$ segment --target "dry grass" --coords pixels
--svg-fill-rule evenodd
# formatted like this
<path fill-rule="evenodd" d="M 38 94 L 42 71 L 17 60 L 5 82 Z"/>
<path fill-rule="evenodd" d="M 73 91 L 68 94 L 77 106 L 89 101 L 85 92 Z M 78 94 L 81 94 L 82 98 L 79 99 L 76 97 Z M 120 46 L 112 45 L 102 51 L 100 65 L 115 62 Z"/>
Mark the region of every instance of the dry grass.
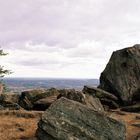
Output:
<path fill-rule="evenodd" d="M 19 111 L 11 111 L 8 110 L 4 111 L 0 111 L 0 140 L 36 140 L 35 136 L 35 132 L 37 128 L 37 124 L 38 122 L 42 112 L 31 112 L 21 110 Z"/>
<path fill-rule="evenodd" d="M 35 135 L 36 130 L 37 128 L 37 124 L 43 112 L 29 111 L 20 110 L 16 111 L 4 110 L 0 110 L 0 140 L 36 140 Z M 140 132 L 140 128 L 135 126 L 132 126 L 133 123 L 138 122 L 140 123 L 140 114 L 136 113 L 128 113 L 117 110 L 114 111 L 109 113 L 112 117 L 119 119 L 123 119 L 124 120 L 126 124 L 126 128 L 127 132 L 126 135 L 126 140 L 134 140 L 134 139 Z"/>

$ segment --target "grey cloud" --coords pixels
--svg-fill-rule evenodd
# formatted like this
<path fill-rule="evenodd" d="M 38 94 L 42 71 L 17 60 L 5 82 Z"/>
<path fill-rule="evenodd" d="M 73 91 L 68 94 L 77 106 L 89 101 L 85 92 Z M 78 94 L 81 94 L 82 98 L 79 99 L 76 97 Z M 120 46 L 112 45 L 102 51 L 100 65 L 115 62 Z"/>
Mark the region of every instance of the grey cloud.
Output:
<path fill-rule="evenodd" d="M 14 64 L 19 65 L 25 66 L 36 67 L 44 66 L 51 65 L 56 65 L 60 63 L 59 61 L 47 60 L 49 61 L 44 61 L 34 58 L 36 59 L 32 59 L 17 61 L 15 61 Z M 62 63 L 62 62 L 61 61 L 61 63 Z"/>
<path fill-rule="evenodd" d="M 139 14 L 140 12 L 140 0 L 119 0 L 115 1 L 109 0 L 52 0 L 21 0 L 23 1 L 15 0 L 8 0 L 4 1 L 0 0 L 0 43 L 3 48 L 10 53 L 10 54 L 5 61 L 9 64 L 24 66 L 36 67 L 40 67 L 44 65 L 48 65 L 54 67 L 70 65 L 75 69 L 74 65 L 81 64 L 85 63 L 92 67 L 91 61 L 97 61 L 98 64 L 103 62 L 106 63 L 106 61 L 114 50 L 129 46 L 139 42 L 140 34 L 139 36 L 140 24 Z M 45 52 L 48 56 L 44 57 L 40 59 L 38 58 L 44 55 Z M 28 56 L 23 59 L 18 57 L 25 55 Z M 104 61 L 100 62 L 100 61 L 104 59 Z M 35 59 L 37 61 L 32 61 Z M 84 43 L 87 41 L 88 43 Z"/>
<path fill-rule="evenodd" d="M 68 44 L 75 45 L 74 40 L 78 37 L 79 41 L 85 38 L 99 40 L 103 39 L 105 40 L 111 37 L 115 37 L 119 38 L 118 34 L 120 35 L 139 28 L 139 23 L 138 16 L 140 11 L 139 7 L 140 3 L 138 0 L 133 1 L 129 0 L 120 1 L 120 0 L 113 2 L 110 0 L 106 1 L 100 0 L 98 2 L 94 0 L 75 0 L 77 1 L 60 0 L 59 2 L 56 0 L 51 1 L 47 0 L 39 0 L 41 1 L 33 0 L 29 0 L 28 2 L 25 0 L 21 1 L 15 0 L 11 0 L 13 1 L 7 0 L 9 1 L 1 1 L 0 6 L 0 15 L 1 19 L 0 30 L 1 30 L 0 37 L 2 43 L 6 43 L 18 41 L 22 42 L 29 40 L 39 43 L 44 42 L 51 44 L 53 43 L 53 45 L 61 42 L 64 44 Z"/>

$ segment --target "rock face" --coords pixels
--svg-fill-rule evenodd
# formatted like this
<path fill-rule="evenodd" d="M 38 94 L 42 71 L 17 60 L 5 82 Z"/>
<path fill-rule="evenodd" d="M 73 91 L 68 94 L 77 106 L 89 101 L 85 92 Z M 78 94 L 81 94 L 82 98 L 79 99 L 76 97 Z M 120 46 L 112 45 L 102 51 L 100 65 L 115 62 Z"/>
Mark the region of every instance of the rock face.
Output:
<path fill-rule="evenodd" d="M 140 101 L 140 45 L 134 45 L 133 47 L 127 48 L 113 52 L 112 56 L 111 56 L 110 60 L 105 69 L 101 74 L 100 79 L 100 83 L 99 88 L 100 88 L 111 93 L 115 95 L 119 98 L 121 104 L 124 105 L 128 105 L 133 104 L 134 101 L 135 103 L 135 99 L 139 99 Z"/>
<path fill-rule="evenodd" d="M 52 89 L 44 90 L 31 90 L 22 92 L 19 100 L 19 105 L 23 107 L 24 109 L 31 110 L 44 110 L 48 108 L 51 103 L 57 99 L 57 97 L 59 94 L 58 90 L 54 89 L 56 88 L 50 88 Z M 52 99 L 53 96 L 53 101 Z M 47 97 L 47 101 L 46 99 Z M 50 99 L 52 100 L 49 100 Z"/>
<path fill-rule="evenodd" d="M 36 134 L 38 139 L 41 140 L 48 140 L 46 139 L 53 140 L 112 140 L 113 137 L 113 140 L 125 140 L 125 126 L 123 122 L 119 121 L 116 120 L 108 116 L 103 113 L 99 112 L 87 107 L 84 105 L 78 102 L 73 101 L 62 97 L 58 100 L 53 103 L 45 112 L 39 122 L 38 127 Z"/>
<path fill-rule="evenodd" d="M 99 98 L 102 104 L 105 105 L 109 106 L 110 108 L 115 109 L 119 107 L 118 103 L 117 105 L 118 99 L 115 95 L 114 95 L 101 89 L 95 87 L 85 86 L 84 85 L 83 92 L 86 96 L 93 96 L 95 98 Z"/>

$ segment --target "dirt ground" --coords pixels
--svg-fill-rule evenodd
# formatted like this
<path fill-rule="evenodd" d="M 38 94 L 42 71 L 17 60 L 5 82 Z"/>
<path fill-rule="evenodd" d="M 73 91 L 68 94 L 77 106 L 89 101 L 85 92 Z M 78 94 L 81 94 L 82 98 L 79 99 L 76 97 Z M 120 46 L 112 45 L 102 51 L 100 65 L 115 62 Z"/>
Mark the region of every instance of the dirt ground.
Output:
<path fill-rule="evenodd" d="M 0 111 L 0 140 L 36 140 L 35 135 L 36 130 L 37 128 L 37 124 L 43 112 L 31 111 L 17 110 L 19 111 L 1 110 Z M 115 111 L 109 112 L 109 113 L 113 118 L 122 119 L 125 121 L 127 130 L 126 136 L 126 140 L 134 140 L 137 135 L 140 134 L 140 127 L 136 126 L 133 126 L 133 124 L 138 123 L 140 124 L 140 113 L 130 113 L 122 112 L 117 110 Z"/>

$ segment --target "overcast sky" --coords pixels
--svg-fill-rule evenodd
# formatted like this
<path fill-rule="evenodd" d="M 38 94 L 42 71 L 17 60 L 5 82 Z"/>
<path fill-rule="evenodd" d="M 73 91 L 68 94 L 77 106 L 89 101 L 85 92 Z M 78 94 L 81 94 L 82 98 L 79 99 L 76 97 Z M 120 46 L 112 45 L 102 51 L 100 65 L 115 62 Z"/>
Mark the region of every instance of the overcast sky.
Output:
<path fill-rule="evenodd" d="M 0 43 L 2 48 L 10 55 L 0 58 L 1 64 L 5 66 L 5 68 L 11 69 L 14 73 L 9 77 L 58 77 L 81 78 L 99 78 L 100 74 L 104 69 L 113 51 L 140 43 L 140 0 L 65 0 L 0 0 Z"/>

